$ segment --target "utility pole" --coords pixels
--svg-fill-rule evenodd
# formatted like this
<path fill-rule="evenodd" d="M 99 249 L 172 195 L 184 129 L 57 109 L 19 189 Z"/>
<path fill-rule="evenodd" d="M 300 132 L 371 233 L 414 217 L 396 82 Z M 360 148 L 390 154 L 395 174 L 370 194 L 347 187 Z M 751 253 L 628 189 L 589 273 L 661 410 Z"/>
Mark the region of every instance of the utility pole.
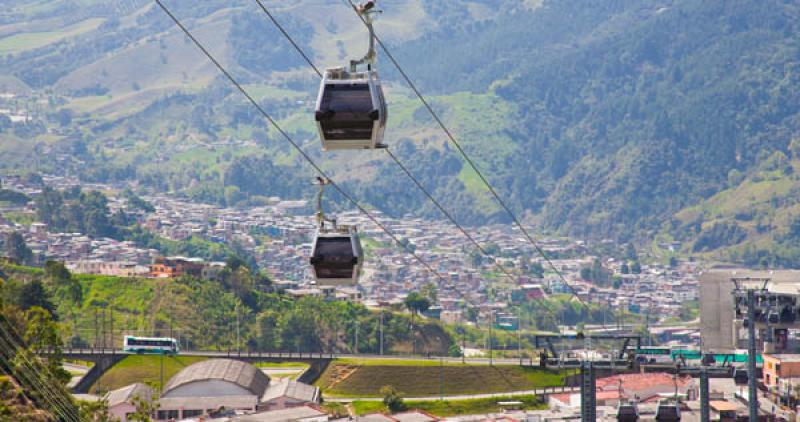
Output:
<path fill-rule="evenodd" d="M 358 343 L 359 325 L 359 321 L 356 317 L 355 324 L 355 330 L 354 345 L 353 349 L 355 354 L 358 354 Z"/>
<path fill-rule="evenodd" d="M 95 306 L 94 311 L 94 329 L 95 333 L 94 338 L 94 348 L 97 349 L 98 347 L 99 332 L 98 319 L 98 310 Z"/>
<path fill-rule="evenodd" d="M 380 356 L 384 354 L 384 334 L 383 330 L 384 318 L 384 313 L 383 309 L 381 309 L 380 316 L 379 343 Z"/>
<path fill-rule="evenodd" d="M 756 349 L 755 326 L 755 291 L 752 289 L 747 289 L 747 295 L 748 311 L 747 309 L 748 327 L 748 396 L 749 422 L 757 422 L 758 416 L 758 405 L 756 383 Z"/>
<path fill-rule="evenodd" d="M 492 337 L 492 333 L 494 317 L 494 313 L 493 309 L 490 309 L 489 326 L 489 337 L 488 341 L 489 357 L 489 365 L 492 366 L 493 364 L 493 352 Z"/>
<path fill-rule="evenodd" d="M 162 350 L 160 354 L 160 384 L 159 393 L 163 393 L 164 381 L 164 370 L 163 363 L 164 351 Z"/>
<path fill-rule="evenodd" d="M 461 350 L 462 364 L 465 364 L 465 353 L 466 355 L 465 346 L 465 339 L 466 329 L 462 326 L 461 334 L 462 340 L 462 346 Z"/>
<path fill-rule="evenodd" d="M 709 380 L 707 368 L 705 365 L 701 367 L 700 378 L 700 391 L 701 413 L 701 422 L 710 422 L 709 397 Z"/>
<path fill-rule="evenodd" d="M 444 379 L 443 360 L 444 360 L 443 356 L 440 356 L 440 401 L 444 401 Z"/>
<path fill-rule="evenodd" d="M 112 355 L 115 351 L 114 336 L 114 323 L 113 306 L 110 310 L 110 346 L 112 351 Z"/>
<path fill-rule="evenodd" d="M 173 325 L 173 319 L 172 312 L 172 308 L 170 308 L 168 314 L 169 322 L 170 338 L 174 338 Z"/>
<path fill-rule="evenodd" d="M 592 361 L 582 361 L 580 367 L 581 389 L 581 422 L 596 422 L 596 388 L 595 373 Z"/>
<path fill-rule="evenodd" d="M 518 345 L 518 349 L 519 365 L 522 366 L 523 364 L 523 360 L 521 344 L 521 319 L 518 319 L 517 322 Z"/>
<path fill-rule="evenodd" d="M 101 323 L 102 327 L 102 349 L 105 350 L 107 346 L 107 341 L 106 343 L 107 338 L 106 317 L 106 309 L 104 306 L 102 309 L 102 319 Z"/>
<path fill-rule="evenodd" d="M 240 344 L 240 321 L 238 303 L 235 305 L 236 319 L 236 343 L 237 355 L 241 355 Z"/>

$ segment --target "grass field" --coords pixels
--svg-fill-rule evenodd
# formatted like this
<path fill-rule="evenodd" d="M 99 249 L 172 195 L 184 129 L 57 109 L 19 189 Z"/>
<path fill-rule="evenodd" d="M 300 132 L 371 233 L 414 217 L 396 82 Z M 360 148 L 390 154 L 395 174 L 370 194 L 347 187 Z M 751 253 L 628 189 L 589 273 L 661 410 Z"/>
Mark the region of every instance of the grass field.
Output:
<path fill-rule="evenodd" d="M 93 30 L 100 26 L 105 19 L 99 18 L 92 18 L 75 24 L 58 31 L 22 33 L 0 39 L 0 53 L 4 54 L 15 53 L 23 51 L 42 47 L 69 37 Z"/>
<path fill-rule="evenodd" d="M 160 383 L 160 362 L 161 356 L 155 355 L 130 355 L 115 365 L 104 374 L 100 378 L 90 389 L 91 393 L 114 390 L 136 382 L 143 382 L 158 387 Z M 164 368 L 164 383 L 182 369 L 192 364 L 206 360 L 204 357 L 164 356 L 163 360 Z"/>
<path fill-rule="evenodd" d="M 508 365 L 467 365 L 456 363 L 447 363 L 440 368 L 437 361 L 396 361 L 387 359 L 372 362 L 347 360 L 333 362 L 322 375 L 316 384 L 322 388 L 326 395 L 340 397 L 379 397 L 379 388 L 390 384 L 406 397 L 414 397 L 437 396 L 442 388 L 445 395 L 496 393 L 527 390 L 549 386 L 562 386 L 565 373 Z M 445 382 L 440 386 L 440 378 Z"/>
<path fill-rule="evenodd" d="M 461 400 L 427 401 L 406 401 L 405 403 L 408 409 L 415 409 L 424 411 L 439 417 L 447 417 L 461 415 L 493 413 L 503 411 L 502 407 L 498 405 L 498 402 L 509 401 L 517 401 L 522 402 L 521 408 L 525 410 L 536 410 L 546 408 L 546 405 L 536 396 L 529 396 L 497 397 L 492 398 Z M 388 410 L 381 401 L 354 401 L 352 404 L 354 410 L 357 415 L 362 415 L 370 413 L 388 413 Z"/>

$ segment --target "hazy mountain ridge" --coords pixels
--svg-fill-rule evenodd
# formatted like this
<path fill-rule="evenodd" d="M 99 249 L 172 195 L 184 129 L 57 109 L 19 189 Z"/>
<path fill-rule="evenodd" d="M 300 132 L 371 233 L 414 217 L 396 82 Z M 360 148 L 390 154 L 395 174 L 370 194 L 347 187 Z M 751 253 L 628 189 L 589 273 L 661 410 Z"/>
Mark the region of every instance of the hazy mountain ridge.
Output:
<path fill-rule="evenodd" d="M 471 1 L 468 8 L 458 1 L 428 2 L 385 2 L 378 28 L 401 62 L 496 187 L 520 214 L 538 214 L 543 226 L 579 236 L 645 239 L 656 232 L 691 241 L 697 231 L 684 224 L 686 211 L 743 182 L 729 176 L 732 170 L 756 178 L 762 163 L 778 151 L 792 158 L 788 148 L 800 125 L 800 99 L 793 89 L 798 83 L 798 42 L 796 37 L 800 7 L 795 2 L 742 0 L 705 2 L 641 0 L 587 1 L 578 6 L 567 2 Z M 8 52 L 1 57 L 6 73 L 38 89 L 55 89 L 54 107 L 71 109 L 75 116 L 59 138 L 46 141 L 39 151 L 76 153 L 83 164 L 65 168 L 94 179 L 135 178 L 154 186 L 206 200 L 236 203 L 257 194 L 308 195 L 309 169 L 218 74 L 152 2 L 121 1 L 107 7 L 66 0 L 30 13 L 22 2 L 1 18 L 0 34 L 24 33 L 23 21 L 61 19 L 62 27 L 92 19 L 105 19 L 98 27 L 39 47 Z M 419 213 L 439 217 L 421 193 L 402 188 L 403 175 L 379 152 L 322 154 L 309 115 L 318 80 L 253 2 L 211 2 L 199 6 L 176 2 L 167 3 L 232 70 L 270 113 L 317 159 L 359 197 L 391 214 Z M 388 140 L 419 177 L 463 222 L 478 224 L 505 218 L 408 91 L 384 56 L 379 61 L 392 109 Z M 321 68 L 362 53 L 365 34 L 351 12 L 337 2 L 291 4 L 266 2 Z M 262 161 L 270 180 L 254 185 L 243 183 Z M 4 141 L 21 143 L 17 155 L 25 156 L 24 136 L 4 135 Z M 714 216 L 695 212 L 691 221 L 713 226 Z M 764 237 L 745 230 L 753 243 Z"/>

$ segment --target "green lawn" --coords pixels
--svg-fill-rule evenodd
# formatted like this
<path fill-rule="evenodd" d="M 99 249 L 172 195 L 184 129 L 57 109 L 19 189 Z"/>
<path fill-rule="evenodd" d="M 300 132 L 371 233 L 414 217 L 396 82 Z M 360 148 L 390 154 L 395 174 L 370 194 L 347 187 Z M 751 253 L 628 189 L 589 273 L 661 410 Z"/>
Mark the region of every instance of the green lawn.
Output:
<path fill-rule="evenodd" d="M 104 374 L 100 378 L 89 390 L 93 393 L 117 389 L 136 382 L 143 382 L 158 387 L 160 383 L 160 355 L 130 355 L 115 365 Z M 182 369 L 190 365 L 208 359 L 203 357 L 190 357 L 177 355 L 179 356 L 163 356 L 164 374 L 164 383 L 166 384 L 170 378 Z"/>
<path fill-rule="evenodd" d="M 442 387 L 445 395 L 496 393 L 527 390 L 549 386 L 562 386 L 565 372 L 548 371 L 536 368 L 525 368 L 513 365 L 466 365 L 455 363 L 446 364 L 439 370 L 437 361 L 421 361 L 416 364 L 412 361 L 400 361 L 396 362 L 388 360 L 360 364 L 352 361 L 334 361 L 315 384 L 321 387 L 326 395 L 338 397 L 379 397 L 379 388 L 390 384 L 406 397 L 419 397 L 438 396 Z M 440 386 L 440 376 L 443 382 Z"/>
<path fill-rule="evenodd" d="M 511 401 L 523 402 L 521 408 L 525 410 L 535 410 L 547 408 L 540 398 L 532 396 L 526 396 L 496 397 L 492 398 L 461 400 L 427 401 L 406 401 L 405 403 L 408 409 L 418 409 L 439 417 L 447 417 L 461 415 L 465 415 L 494 413 L 502 411 L 502 407 L 498 406 L 498 402 Z M 362 415 L 370 413 L 388 413 L 388 410 L 381 401 L 354 401 L 352 405 L 357 415 Z"/>

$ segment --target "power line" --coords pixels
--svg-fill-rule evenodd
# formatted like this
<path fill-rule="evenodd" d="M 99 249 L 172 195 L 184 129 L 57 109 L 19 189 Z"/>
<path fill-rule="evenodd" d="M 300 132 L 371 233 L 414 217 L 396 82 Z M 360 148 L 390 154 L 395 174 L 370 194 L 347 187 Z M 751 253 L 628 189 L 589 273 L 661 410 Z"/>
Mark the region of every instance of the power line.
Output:
<path fill-rule="evenodd" d="M 449 129 L 445 125 L 439 116 L 431 106 L 388 49 L 379 37 L 375 33 L 374 38 L 386 55 L 398 70 L 403 78 L 435 120 L 465 160 L 475 172 L 496 200 L 512 219 L 516 225 L 539 254 L 559 277 L 563 283 L 567 286 L 578 301 L 588 310 L 588 306 L 580 297 L 574 287 L 569 284 L 563 274 L 554 264 L 536 241 L 523 226 L 518 218 L 502 199 L 477 166 L 465 151 Z M 356 6 L 352 0 L 342 0 L 347 2 L 366 27 L 367 23 L 358 11 Z"/>
<path fill-rule="evenodd" d="M 0 330 L 3 330 L 0 336 L 6 347 L 0 347 L 0 350 L 6 351 L 4 357 L 10 368 L 14 368 L 11 362 L 11 358 L 18 357 L 22 366 L 20 376 L 26 378 L 31 388 L 35 390 L 59 413 L 67 420 L 73 416 L 76 421 L 80 420 L 73 405 L 68 398 L 63 397 L 63 391 L 59 391 L 55 386 L 49 384 L 47 380 L 41 379 L 37 376 L 38 370 L 34 364 L 29 360 L 25 354 L 25 349 L 14 340 L 13 334 L 11 334 L 5 329 L 4 325 L 8 325 L 12 330 L 17 332 L 5 315 L 0 314 L 5 321 L 5 324 L 0 323 Z M 42 368 L 52 379 L 56 379 L 46 366 L 42 364 Z M 12 349 L 17 351 L 12 354 Z"/>
<path fill-rule="evenodd" d="M 18 371 L 13 370 L 14 366 L 10 359 L 17 355 L 10 351 L 15 348 L 7 343 L 3 337 L 0 349 L 0 357 L 10 369 L 9 371 L 2 371 L 22 385 L 26 385 L 32 392 L 37 393 L 41 401 L 40 405 L 45 406 L 56 416 L 68 420 L 71 415 L 57 400 L 53 395 L 43 390 L 43 384 L 29 368 L 24 367 L 24 363 L 17 366 Z"/>
<path fill-rule="evenodd" d="M 7 343 L 13 344 L 13 348 L 24 351 L 23 353 L 18 355 L 27 363 L 27 365 L 35 371 L 36 369 L 32 362 L 25 356 L 24 352 L 25 349 L 22 345 L 22 343 L 17 343 L 14 339 L 14 335 L 22 341 L 22 337 L 16 329 L 6 317 L 5 315 L 0 314 L 5 321 L 5 323 L 13 333 L 9 333 L 3 326 L 4 324 L 0 322 L 0 329 Z M 66 407 L 69 409 L 74 409 L 70 400 L 62 396 L 63 391 L 61 391 L 54 386 L 49 384 L 45 381 L 43 384 L 54 396 L 61 399 L 61 404 L 66 403 Z M 45 364 L 41 367 L 49 377 L 55 380 L 55 376 Z"/>
<path fill-rule="evenodd" d="M 173 21 L 193 42 L 234 86 L 238 89 L 269 122 L 294 148 L 314 169 L 319 175 L 329 180 L 331 185 L 346 199 L 354 205 L 360 212 L 366 216 L 395 242 L 401 246 L 430 272 L 443 282 L 445 278 L 406 244 L 400 241 L 400 239 L 370 213 L 323 171 L 314 161 L 278 124 L 253 98 L 242 86 L 216 59 L 172 13 L 160 0 L 155 0 L 159 6 Z"/>
<path fill-rule="evenodd" d="M 37 378 L 31 372 L 28 368 L 23 367 L 24 364 L 17 365 L 18 372 L 13 370 L 15 366 L 11 361 L 16 354 L 11 351 L 14 347 L 6 343 L 6 339 L 2 338 L 0 350 L 0 360 L 10 369 L 7 371 L 1 367 L 4 365 L 0 365 L 0 369 L 10 377 L 23 386 L 27 385 L 31 392 L 38 394 L 39 397 L 28 398 L 41 400 L 40 406 L 45 407 L 57 417 L 63 418 L 65 421 L 70 416 L 51 394 L 49 394 L 42 389 L 43 384 L 39 383 Z M 34 380 L 38 381 L 35 384 Z"/>

